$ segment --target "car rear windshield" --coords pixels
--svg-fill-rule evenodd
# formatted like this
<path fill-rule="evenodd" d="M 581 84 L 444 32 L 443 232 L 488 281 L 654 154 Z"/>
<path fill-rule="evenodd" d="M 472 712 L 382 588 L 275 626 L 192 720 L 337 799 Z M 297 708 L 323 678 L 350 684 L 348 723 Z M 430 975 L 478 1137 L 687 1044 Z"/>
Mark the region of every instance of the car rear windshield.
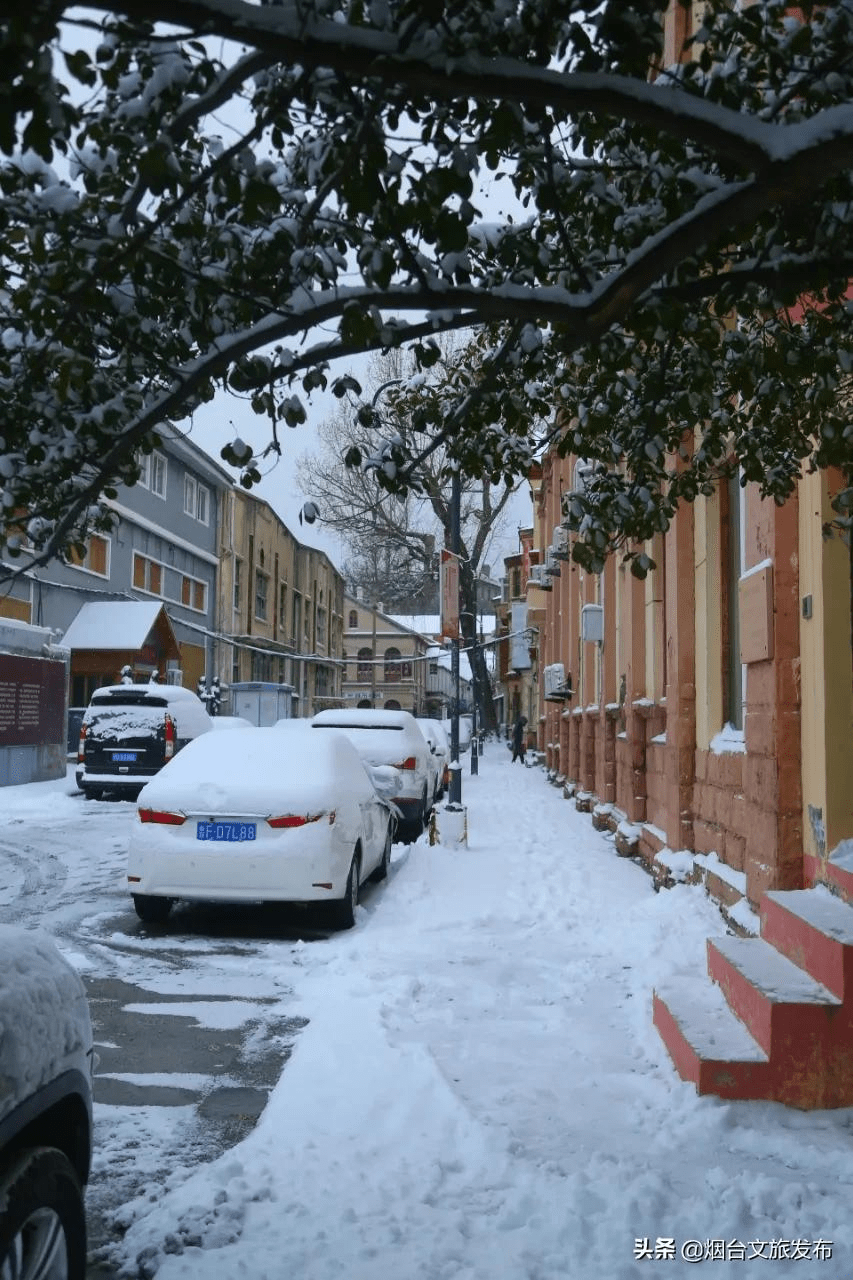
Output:
<path fill-rule="evenodd" d="M 167 707 L 169 704 L 166 698 L 161 695 L 151 695 L 141 691 L 129 691 L 127 692 L 114 692 L 107 694 L 94 694 L 91 701 L 91 705 L 100 707 L 109 706 L 128 706 Z"/>
<path fill-rule="evenodd" d="M 318 728 L 357 729 L 361 730 L 365 729 L 378 730 L 383 732 L 394 731 L 403 731 L 404 725 L 384 724 L 378 724 L 374 722 L 357 722 L 349 721 L 345 723 L 333 723 L 326 721 L 319 724 L 315 724 L 311 727 Z"/>

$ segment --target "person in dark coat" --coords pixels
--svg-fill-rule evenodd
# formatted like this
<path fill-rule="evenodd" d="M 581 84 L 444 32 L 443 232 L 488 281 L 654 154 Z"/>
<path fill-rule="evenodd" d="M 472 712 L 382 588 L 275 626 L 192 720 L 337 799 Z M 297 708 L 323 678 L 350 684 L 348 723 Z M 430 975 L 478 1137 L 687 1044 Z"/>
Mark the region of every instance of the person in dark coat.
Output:
<path fill-rule="evenodd" d="M 512 744 L 512 758 L 511 762 L 515 762 L 516 759 L 520 759 L 521 763 L 525 763 L 526 738 L 525 727 L 527 723 L 527 718 L 521 715 L 515 723 L 513 727 L 511 740 Z"/>

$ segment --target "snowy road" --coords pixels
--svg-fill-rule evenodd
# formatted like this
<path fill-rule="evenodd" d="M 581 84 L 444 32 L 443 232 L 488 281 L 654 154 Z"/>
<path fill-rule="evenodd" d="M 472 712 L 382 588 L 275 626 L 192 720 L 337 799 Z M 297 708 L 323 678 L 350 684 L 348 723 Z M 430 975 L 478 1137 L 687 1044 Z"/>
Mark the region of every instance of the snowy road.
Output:
<path fill-rule="evenodd" d="M 697 1096 L 676 1074 L 650 1019 L 653 987 L 681 971 L 698 981 L 706 972 L 706 938 L 726 932 L 721 916 L 697 886 L 654 894 L 650 880 L 535 770 L 511 764 L 505 747 L 488 746 L 477 778 L 463 778 L 470 833 L 468 849 L 396 845 L 389 880 L 367 891 L 354 930 L 325 938 L 269 912 L 180 910 L 156 933 L 137 924 L 124 897 L 124 847 L 131 806 L 88 805 L 59 786 L 0 791 L 0 869 L 18 878 L 0 903 L 5 918 L 42 919 L 88 979 L 108 1074 L 98 1086 L 119 1092 L 96 1106 L 96 1167 L 89 1204 L 101 1248 L 91 1275 L 126 1280 L 633 1280 L 694 1275 L 703 1280 L 850 1280 L 853 1275 L 853 1111 L 800 1113 L 769 1103 L 727 1103 Z M 204 1111 L 220 1087 L 262 1092 L 278 1076 L 261 1113 L 225 1126 Z"/>
<path fill-rule="evenodd" d="M 301 935 L 321 940 L 294 911 L 185 908 L 167 930 L 143 927 L 133 911 L 126 887 L 126 853 L 133 803 L 87 801 L 77 793 L 70 774 L 68 784 L 9 789 L 0 796 L 0 921 L 46 928 L 85 978 L 99 1057 L 95 1086 L 96 1142 L 94 1173 L 87 1197 L 92 1261 L 90 1279 L 115 1275 L 101 1248 L 120 1232 L 123 1206 L 155 1193 L 164 1172 L 208 1161 L 242 1139 L 260 1116 L 305 1019 L 290 1012 L 292 988 L 281 976 L 280 952 Z"/>

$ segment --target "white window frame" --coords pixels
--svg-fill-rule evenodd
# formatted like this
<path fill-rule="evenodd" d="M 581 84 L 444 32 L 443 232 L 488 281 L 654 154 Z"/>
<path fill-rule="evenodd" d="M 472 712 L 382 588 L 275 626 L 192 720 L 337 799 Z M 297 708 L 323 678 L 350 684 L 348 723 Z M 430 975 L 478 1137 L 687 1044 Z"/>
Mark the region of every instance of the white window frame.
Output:
<path fill-rule="evenodd" d="M 68 561 L 68 566 L 81 572 L 86 573 L 104 580 L 109 580 L 111 567 L 111 540 L 106 534 L 97 533 L 88 535 L 86 541 L 86 552 L 83 561 L 78 564 Z M 91 568 L 87 563 L 90 553 L 92 537 L 97 537 L 106 544 L 106 569 L 104 573 Z"/>
<path fill-rule="evenodd" d="M 209 525 L 210 493 L 208 488 L 200 483 L 193 475 L 187 472 L 184 478 L 184 513 L 201 523 L 205 525 Z"/>
<path fill-rule="evenodd" d="M 183 581 L 186 579 L 193 586 L 197 585 L 202 587 L 203 600 L 203 604 L 200 609 L 196 605 L 185 603 L 182 598 L 175 599 L 175 603 L 186 609 L 202 614 L 206 614 L 207 610 L 207 600 L 208 584 L 207 582 L 181 570 L 177 572 L 180 580 L 179 593 L 182 592 Z M 171 599 L 173 597 L 165 597 Z"/>
<path fill-rule="evenodd" d="M 150 491 L 156 496 L 164 500 L 166 499 L 167 481 L 167 457 L 155 449 L 150 456 Z"/>
<path fill-rule="evenodd" d="M 137 456 L 137 461 L 141 469 L 138 485 L 148 490 L 165 501 L 167 484 L 167 457 L 159 451 L 153 450 L 149 455 L 141 452 Z"/>

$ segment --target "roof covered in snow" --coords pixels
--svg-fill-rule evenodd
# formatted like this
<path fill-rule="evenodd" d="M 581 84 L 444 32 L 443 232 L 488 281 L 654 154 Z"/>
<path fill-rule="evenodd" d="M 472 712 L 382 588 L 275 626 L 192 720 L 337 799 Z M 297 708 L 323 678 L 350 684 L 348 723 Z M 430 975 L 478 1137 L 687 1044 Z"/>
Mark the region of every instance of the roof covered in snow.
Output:
<path fill-rule="evenodd" d="M 158 602 L 136 601 L 114 601 L 110 602 L 94 602 L 83 605 L 62 639 L 61 644 L 70 649 L 115 650 L 123 651 L 140 649 L 145 643 L 160 614 L 171 632 L 171 626 L 162 604 Z"/>

